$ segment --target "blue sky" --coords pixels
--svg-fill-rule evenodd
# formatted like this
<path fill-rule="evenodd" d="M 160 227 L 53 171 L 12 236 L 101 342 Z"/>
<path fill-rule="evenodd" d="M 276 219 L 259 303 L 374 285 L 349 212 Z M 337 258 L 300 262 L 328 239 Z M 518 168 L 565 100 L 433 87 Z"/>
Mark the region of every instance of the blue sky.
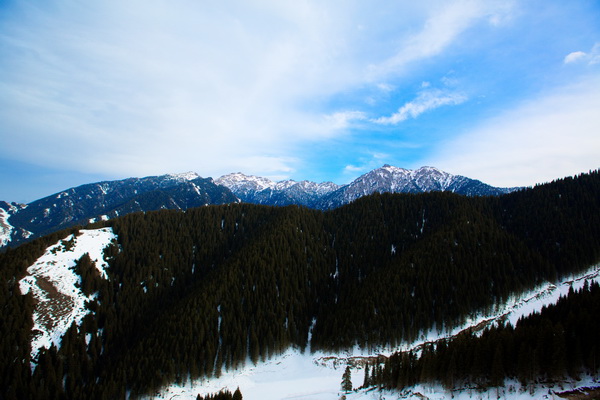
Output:
<path fill-rule="evenodd" d="M 239 171 L 278 180 L 287 178 L 346 183 L 383 163 L 413 169 L 427 164 L 497 186 L 529 185 L 600 168 L 600 4 L 596 1 L 421 1 L 414 5 L 404 1 L 149 1 L 13 1 L 0 1 L 0 200 L 28 202 L 76 185 L 97 181 L 189 171 L 213 177 Z"/>

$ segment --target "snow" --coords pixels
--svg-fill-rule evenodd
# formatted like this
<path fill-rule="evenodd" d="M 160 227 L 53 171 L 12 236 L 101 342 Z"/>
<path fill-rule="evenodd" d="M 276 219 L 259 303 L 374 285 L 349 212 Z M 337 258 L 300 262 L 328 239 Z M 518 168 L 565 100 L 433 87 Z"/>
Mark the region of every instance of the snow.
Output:
<path fill-rule="evenodd" d="M 192 171 L 187 171 L 189 172 L 180 173 L 168 174 L 167 176 L 175 180 L 180 181 L 190 181 L 196 179 L 200 177 L 197 173 Z"/>
<path fill-rule="evenodd" d="M 252 190 L 261 191 L 267 189 L 272 189 L 275 187 L 276 183 L 266 178 L 243 174 L 238 172 L 222 176 L 215 181 L 216 184 L 225 186 L 232 190 L 241 190 L 245 191 Z"/>
<path fill-rule="evenodd" d="M 313 192 L 319 195 L 324 195 L 338 189 L 340 186 L 330 182 L 317 183 L 309 181 L 302 181 L 298 182 L 288 179 L 275 182 L 267 178 L 250 175 L 246 175 L 242 173 L 232 173 L 218 178 L 214 183 L 225 186 L 235 192 L 247 193 L 251 191 L 261 192 L 268 189 L 276 191 L 284 191 L 295 187 L 306 192 Z"/>
<path fill-rule="evenodd" d="M 600 283 L 600 266 L 596 264 L 585 272 L 553 284 L 549 283 L 498 306 L 492 314 L 477 313 L 463 325 L 447 331 L 433 329 L 422 334 L 419 340 L 395 348 L 383 347 L 372 349 L 354 348 L 342 353 L 310 353 L 310 347 L 304 353 L 296 349 L 288 349 L 285 353 L 254 365 L 249 362 L 244 366 L 234 370 L 223 372 L 221 376 L 189 382 L 183 385 L 173 384 L 145 399 L 161 399 L 194 400 L 198 394 L 205 395 L 227 389 L 232 392 L 239 387 L 245 400 L 266 400 L 285 399 L 308 400 L 336 400 L 341 398 L 341 378 L 347 364 L 351 366 L 353 388 L 361 386 L 364 379 L 363 360 L 378 355 L 389 355 L 395 351 L 415 349 L 425 343 L 452 336 L 467 328 L 480 324 L 490 326 L 502 319 L 514 324 L 519 318 L 540 310 L 544 306 L 555 303 L 562 296 L 566 295 L 571 287 L 577 289 L 582 288 L 586 280 Z M 504 388 L 481 391 L 470 389 L 450 392 L 438 385 L 419 385 L 402 392 L 380 391 L 372 388 L 344 394 L 348 400 L 405 399 L 419 399 L 428 398 L 432 400 L 451 398 L 464 400 L 471 399 L 493 399 L 502 398 L 514 400 L 537 399 L 561 399 L 555 393 L 584 387 L 599 386 L 597 380 L 587 377 L 575 383 L 571 382 L 549 385 L 539 385 L 532 388 L 521 388 L 519 382 L 507 381 Z"/>
<path fill-rule="evenodd" d="M 321 353 L 313 354 L 303 353 L 296 349 L 290 349 L 283 354 L 267 361 L 226 372 L 217 378 L 202 379 L 181 385 L 171 385 L 166 389 L 149 396 L 141 398 L 145 400 L 164 400 L 168 399 L 187 400 L 194 400 L 198 394 L 203 395 L 215 393 L 225 389 L 233 392 L 239 387 L 245 400 L 339 400 L 343 394 L 348 400 L 411 399 L 424 399 L 439 400 L 451 398 L 462 400 L 479 399 L 496 399 L 500 398 L 513 400 L 544 399 L 561 399 L 556 393 L 587 387 L 599 386 L 598 381 L 588 376 L 576 382 L 565 382 L 537 385 L 533 387 L 522 387 L 518 381 L 507 380 L 504 387 L 479 390 L 468 388 L 450 391 L 437 384 L 424 385 L 420 384 L 402 391 L 380 391 L 373 387 L 358 390 L 364 380 L 364 368 L 362 364 L 355 364 L 342 355 L 330 355 L 326 357 Z M 341 391 L 341 381 L 346 365 L 350 365 L 353 387 L 356 391 L 345 393 Z M 336 362 L 329 362 L 332 357 L 337 357 Z"/>
<path fill-rule="evenodd" d="M 94 223 L 100 221 L 107 221 L 111 218 L 109 216 L 105 214 L 106 215 L 100 215 L 100 216 L 96 218 L 92 218 L 88 219 L 88 223 Z"/>
<path fill-rule="evenodd" d="M 14 228 L 8 221 L 10 215 L 7 211 L 0 207 L 0 248 L 8 244 L 11 238 L 12 233 Z"/>
<path fill-rule="evenodd" d="M 102 184 L 98 184 L 98 186 L 101 191 L 103 195 L 106 195 L 110 189 L 110 185 L 108 183 L 104 183 Z"/>
<path fill-rule="evenodd" d="M 290 349 L 283 354 L 264 362 L 260 362 L 256 365 L 250 365 L 233 371 L 225 372 L 218 378 L 200 380 L 180 386 L 176 385 L 171 386 L 166 390 L 145 399 L 169 399 L 194 400 L 198 394 L 204 394 L 215 393 L 226 388 L 233 392 L 238 386 L 245 400 L 308 399 L 330 400 L 339 399 L 341 380 L 345 365 L 332 368 L 322 365 L 315 361 L 315 355 L 306 354 L 294 349 Z M 355 387 L 360 386 L 364 378 L 364 374 L 353 371 L 352 379 Z"/>
<path fill-rule="evenodd" d="M 88 253 L 102 277 L 107 278 L 106 269 L 108 265 L 103 258 L 103 251 L 116 237 L 111 228 L 103 228 L 94 230 L 81 230 L 78 236 L 70 235 L 66 238 L 47 248 L 45 253 L 32 265 L 27 270 L 28 275 L 19 282 L 22 294 L 32 293 L 37 302 L 34 309 L 33 316 L 34 325 L 32 330 L 33 334 L 31 354 L 32 360 L 36 360 L 37 355 L 41 348 L 48 348 L 53 344 L 60 348 L 61 338 L 74 321 L 78 325 L 88 312 L 85 305 L 86 301 L 92 300 L 94 295 L 86 296 L 75 286 L 82 279 L 72 270 L 76 263 L 84 254 Z"/>
<path fill-rule="evenodd" d="M 598 387 L 599 384 L 597 380 L 587 376 L 576 382 L 567 381 L 554 383 L 540 384 L 535 386 L 523 387 L 517 380 L 506 380 L 503 387 L 497 388 L 490 388 L 486 390 L 479 390 L 472 388 L 463 388 L 459 390 L 448 390 L 437 384 L 425 385 L 420 384 L 399 392 L 383 391 L 382 399 L 420 399 L 440 400 L 452 398 L 458 400 L 469 400 L 473 399 L 490 400 L 504 399 L 511 400 L 527 400 L 534 399 L 538 400 L 545 399 L 562 400 L 565 398 L 558 395 L 558 393 L 589 387 Z M 354 397 L 348 396 L 348 400 L 358 399 L 362 397 Z M 381 397 L 369 397 L 373 399 L 378 399 Z"/>

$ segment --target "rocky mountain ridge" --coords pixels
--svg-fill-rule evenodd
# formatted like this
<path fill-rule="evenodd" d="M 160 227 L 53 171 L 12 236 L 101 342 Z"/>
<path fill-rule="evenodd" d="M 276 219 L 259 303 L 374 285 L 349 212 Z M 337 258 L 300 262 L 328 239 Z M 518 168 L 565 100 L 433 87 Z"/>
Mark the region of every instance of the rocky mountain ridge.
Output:
<path fill-rule="evenodd" d="M 468 196 L 500 195 L 514 190 L 514 188 L 497 188 L 467 177 L 450 174 L 433 167 L 424 167 L 412 170 L 386 165 L 362 175 L 347 185 L 340 185 L 330 182 L 317 183 L 305 180 L 300 181 L 284 180 L 276 182 L 266 178 L 248 175 L 239 172 L 222 176 L 218 179 L 204 178 L 193 172 L 92 183 L 68 189 L 25 205 L 14 203 L 0 202 L 0 247 L 18 244 L 30 238 L 40 236 L 66 227 L 108 219 L 134 212 L 142 212 L 163 209 L 175 209 L 184 210 L 205 205 L 239 202 L 276 206 L 297 205 L 323 210 L 333 209 L 375 192 L 416 193 L 435 191 L 449 191 Z"/>
<path fill-rule="evenodd" d="M 109 181 L 88 184 L 68 189 L 25 205 L 0 202 L 0 224 L 2 228 L 0 234 L 3 244 L 17 244 L 31 237 L 38 237 L 70 226 L 87 224 L 100 220 L 106 220 L 134 212 L 142 212 L 161 209 L 186 209 L 211 204 L 221 204 L 239 201 L 227 188 L 215 184 L 211 178 L 203 178 L 194 173 L 184 173 Z"/>

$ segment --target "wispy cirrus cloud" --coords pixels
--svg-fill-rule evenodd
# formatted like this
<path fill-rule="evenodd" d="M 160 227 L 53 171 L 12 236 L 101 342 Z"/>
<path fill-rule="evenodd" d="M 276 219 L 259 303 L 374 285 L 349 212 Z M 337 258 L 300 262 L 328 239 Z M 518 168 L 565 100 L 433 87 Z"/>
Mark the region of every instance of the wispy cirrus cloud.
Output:
<path fill-rule="evenodd" d="M 340 112 L 336 112 L 332 114 L 325 116 L 327 123 L 331 128 L 336 129 L 345 129 L 349 127 L 353 122 L 358 121 L 363 121 L 367 119 L 366 113 L 361 111 L 342 111 Z"/>
<path fill-rule="evenodd" d="M 383 76 L 400 73 L 409 65 L 420 60 L 426 59 L 440 54 L 452 44 L 467 30 L 475 24 L 483 20 L 494 26 L 502 25 L 503 21 L 509 20 L 513 12 L 514 1 L 466 1 L 446 2 L 428 10 L 430 13 L 427 17 L 421 29 L 406 36 L 397 46 L 395 53 L 383 62 L 370 66 L 370 74 L 373 79 Z"/>
<path fill-rule="evenodd" d="M 410 118 L 415 118 L 424 113 L 446 105 L 458 105 L 468 100 L 467 96 L 463 94 L 447 90 L 437 89 L 421 91 L 415 99 L 401 106 L 398 111 L 387 117 L 380 117 L 372 120 L 375 124 L 390 125 L 394 125 L 404 121 Z"/>

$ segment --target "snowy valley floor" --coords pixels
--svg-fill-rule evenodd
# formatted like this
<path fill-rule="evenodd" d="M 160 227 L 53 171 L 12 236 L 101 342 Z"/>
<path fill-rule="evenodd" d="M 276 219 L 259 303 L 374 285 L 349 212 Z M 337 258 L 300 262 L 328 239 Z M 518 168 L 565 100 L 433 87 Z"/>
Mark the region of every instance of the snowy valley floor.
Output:
<path fill-rule="evenodd" d="M 556 303 L 560 296 L 566 296 L 570 287 L 577 289 L 581 288 L 586 280 L 600 282 L 600 266 L 594 266 L 585 273 L 554 284 L 548 284 L 519 298 L 515 298 L 498 308 L 490 315 L 478 315 L 462 326 L 448 331 L 432 331 L 422 335 L 421 340 L 395 348 L 384 348 L 367 353 L 358 349 L 345 353 L 338 354 L 312 353 L 290 349 L 283 354 L 256 365 L 249 364 L 234 371 L 226 371 L 219 377 L 188 382 L 184 385 L 171 385 L 145 399 L 194 400 L 198 394 L 205 395 L 227 389 L 232 392 L 239 386 L 245 400 L 280 400 L 284 399 L 307 400 L 337 400 L 344 394 L 340 391 L 342 375 L 347 364 L 359 364 L 352 369 L 353 388 L 361 386 L 364 379 L 364 370 L 358 361 L 364 357 L 383 355 L 388 355 L 397 350 L 407 350 L 437 339 L 452 336 L 464 329 L 480 324 L 490 326 L 501 318 L 513 324 L 521 317 L 540 310 L 543 306 Z M 346 394 L 347 400 L 394 399 L 507 399 L 563 399 L 557 394 L 581 388 L 600 386 L 599 380 L 588 377 L 578 382 L 566 382 L 549 386 L 540 385 L 533 388 L 521 388 L 518 382 L 507 381 L 504 388 L 498 389 L 494 388 L 483 392 L 471 389 L 450 392 L 439 386 L 427 386 L 419 385 L 401 392 L 380 391 L 372 388 Z"/>
<path fill-rule="evenodd" d="M 195 400 L 198 394 L 204 395 L 218 392 L 225 388 L 232 392 L 239 386 L 245 400 L 339 400 L 344 393 L 340 391 L 341 380 L 345 367 L 344 356 L 340 354 L 340 362 L 336 368 L 319 363 L 319 354 L 307 355 L 294 350 L 290 350 L 283 354 L 259 365 L 243 368 L 237 371 L 224 373 L 220 378 L 201 380 L 181 386 L 174 385 L 147 399 Z M 401 391 L 382 391 L 372 388 L 350 392 L 345 394 L 347 400 L 410 399 L 426 399 L 437 400 L 454 398 L 459 400 L 476 399 L 510 399 L 514 400 L 537 399 L 564 399 L 557 394 L 581 388 L 598 387 L 600 383 L 589 376 L 580 381 L 549 385 L 541 385 L 531 388 L 522 388 L 518 382 L 507 381 L 504 388 L 499 389 L 493 388 L 483 391 L 469 389 L 449 391 L 438 385 L 425 386 L 420 385 Z M 352 369 L 352 379 L 354 388 L 361 386 L 364 378 L 364 368 Z"/>

